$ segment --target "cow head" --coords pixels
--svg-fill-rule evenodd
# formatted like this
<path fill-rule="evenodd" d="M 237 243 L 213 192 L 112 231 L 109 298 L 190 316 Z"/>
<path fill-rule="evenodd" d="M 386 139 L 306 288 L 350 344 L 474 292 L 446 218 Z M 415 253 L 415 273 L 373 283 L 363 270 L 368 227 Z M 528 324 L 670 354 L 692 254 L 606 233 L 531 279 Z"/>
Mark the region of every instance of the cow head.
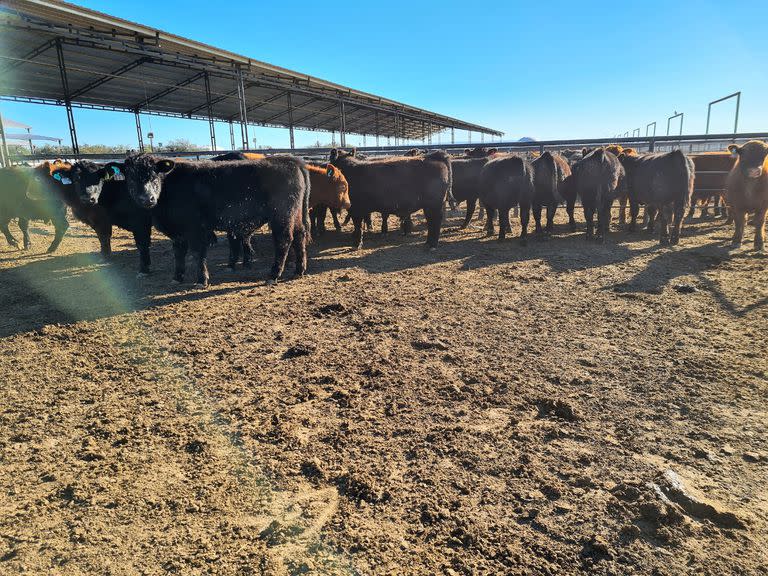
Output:
<path fill-rule="evenodd" d="M 349 188 L 347 180 L 339 169 L 329 163 L 326 166 L 326 175 L 329 179 L 334 196 L 333 201 L 333 205 L 330 207 L 348 209 L 351 205 L 349 194 Z"/>
<path fill-rule="evenodd" d="M 473 149 L 465 149 L 465 156 L 473 158 L 481 158 L 488 157 L 493 155 L 497 152 L 497 148 L 491 148 L 477 147 Z"/>
<path fill-rule="evenodd" d="M 158 158 L 148 155 L 139 155 L 127 158 L 123 166 L 128 192 L 132 199 L 140 206 L 147 209 L 155 208 L 161 193 L 163 181 L 176 165 L 174 161 L 166 158 Z"/>
<path fill-rule="evenodd" d="M 110 163 L 106 165 L 100 165 L 87 161 L 79 161 L 69 168 L 60 169 L 52 172 L 52 177 L 64 185 L 72 185 L 77 196 L 83 204 L 95 205 L 98 201 L 104 182 L 116 178 L 122 178 L 122 171 L 117 163 Z"/>
<path fill-rule="evenodd" d="M 354 149 L 350 152 L 340 149 L 335 148 L 331 150 L 329 158 L 329 162 L 335 165 L 346 158 L 350 158 L 355 156 L 356 151 Z"/>
<path fill-rule="evenodd" d="M 767 164 L 768 146 L 764 141 L 754 140 L 748 142 L 741 146 L 734 144 L 728 145 L 728 150 L 732 156 L 738 159 L 737 166 L 745 178 L 754 179 L 761 177 L 768 168 Z"/>

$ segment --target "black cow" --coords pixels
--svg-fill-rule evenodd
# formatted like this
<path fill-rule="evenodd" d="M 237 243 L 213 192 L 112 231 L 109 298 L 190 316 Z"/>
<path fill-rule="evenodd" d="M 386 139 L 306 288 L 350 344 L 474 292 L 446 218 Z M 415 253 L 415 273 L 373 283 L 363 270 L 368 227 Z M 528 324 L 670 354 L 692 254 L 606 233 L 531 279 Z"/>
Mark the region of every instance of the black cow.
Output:
<path fill-rule="evenodd" d="M 51 164 L 46 162 L 34 168 L 24 167 L 15 167 L 0 169 L 0 229 L 11 246 L 18 247 L 18 243 L 10 231 L 9 224 L 12 219 L 18 218 L 18 225 L 23 235 L 23 245 L 25 250 L 30 248 L 31 244 L 28 228 L 30 220 L 38 220 L 53 223 L 55 231 L 54 239 L 46 252 L 52 253 L 58 248 L 69 226 L 66 213 L 66 206 L 57 182 L 51 179 L 51 169 L 68 164 Z"/>
<path fill-rule="evenodd" d="M 465 229 L 471 222 L 481 191 L 481 177 L 482 169 L 497 152 L 495 148 L 488 149 L 484 148 L 477 148 L 473 150 L 465 149 L 465 157 L 452 158 L 453 179 L 452 184 L 452 193 L 457 204 L 466 200 L 466 216 L 459 229 Z"/>
<path fill-rule="evenodd" d="M 203 286 L 208 286 L 207 250 L 213 230 L 228 232 L 238 238 L 247 238 L 264 224 L 269 223 L 275 247 L 275 257 L 270 277 L 272 283 L 282 275 L 289 249 L 293 247 L 296 257 L 296 275 L 303 275 L 307 264 L 306 247 L 309 240 L 309 204 L 310 180 L 303 160 L 289 156 L 278 156 L 246 162 L 180 162 L 148 155 L 129 157 L 121 167 L 131 196 L 142 208 L 153 209 L 153 224 L 173 240 L 175 259 L 175 281 L 182 282 L 184 277 L 186 253 L 190 249 L 198 254 L 197 283 Z"/>
<path fill-rule="evenodd" d="M 558 205 L 567 199 L 561 192 L 562 181 L 572 173 L 567 160 L 558 154 L 545 151 L 531 163 L 534 173 L 534 195 L 532 205 L 536 233 L 542 233 L 541 218 L 542 207 L 547 206 L 547 213 L 546 234 L 550 235 L 553 230 L 554 219 Z M 573 216 L 573 206 L 568 203 L 569 217 L 572 227 L 574 223 Z"/>
<path fill-rule="evenodd" d="M 368 215 L 374 212 L 397 215 L 407 220 L 413 212 L 423 208 L 428 230 L 427 247 L 433 248 L 437 247 L 441 230 L 444 203 L 450 191 L 452 174 L 450 157 L 442 151 L 428 153 L 424 156 L 408 158 L 396 157 L 380 160 L 361 160 L 355 157 L 355 151 L 349 152 L 333 148 L 330 157 L 330 163 L 341 169 L 349 184 L 351 204 L 349 212 L 354 224 L 353 245 L 359 249 L 362 245 L 362 225 Z"/>
<path fill-rule="evenodd" d="M 635 156 L 623 153 L 618 157 L 626 172 L 626 187 L 629 199 L 631 220 L 628 230 L 635 231 L 640 204 L 644 204 L 650 215 L 658 213 L 660 218 L 660 244 L 678 244 L 682 222 L 685 211 L 689 204 L 693 190 L 695 169 L 693 161 L 679 150 L 667 153 Z M 672 228 L 670 235 L 668 225 Z"/>
<path fill-rule="evenodd" d="M 590 152 L 585 149 L 583 158 L 573 166 L 572 171 L 573 188 L 581 199 L 584 211 L 587 228 L 586 235 L 588 240 L 596 236 L 599 241 L 603 242 L 610 226 L 612 203 L 619 197 L 625 194 L 625 171 L 616 155 L 602 148 L 598 148 Z M 595 236 L 594 229 L 594 217 L 597 212 L 597 231 Z"/>
<path fill-rule="evenodd" d="M 139 207 L 131 198 L 121 172 L 116 164 L 99 165 L 88 161 L 79 161 L 69 168 L 61 168 L 53 171 L 52 175 L 60 184 L 64 193 L 63 199 L 71 209 L 74 216 L 91 227 L 96 233 L 100 243 L 101 254 L 105 259 L 111 255 L 111 239 L 113 226 L 124 229 L 132 233 L 139 253 L 139 275 L 149 274 L 152 218 L 151 212 Z"/>
<path fill-rule="evenodd" d="M 480 199 L 487 212 L 486 236 L 494 235 L 494 224 L 495 212 L 499 212 L 499 241 L 505 240 L 506 233 L 510 230 L 509 212 L 512 207 L 520 205 L 521 233 L 520 240 L 522 245 L 527 244 L 527 227 L 530 215 L 530 208 L 533 195 L 533 171 L 530 163 L 521 156 L 511 155 L 499 157 L 489 161 L 482 170 L 481 179 L 482 186 Z"/>

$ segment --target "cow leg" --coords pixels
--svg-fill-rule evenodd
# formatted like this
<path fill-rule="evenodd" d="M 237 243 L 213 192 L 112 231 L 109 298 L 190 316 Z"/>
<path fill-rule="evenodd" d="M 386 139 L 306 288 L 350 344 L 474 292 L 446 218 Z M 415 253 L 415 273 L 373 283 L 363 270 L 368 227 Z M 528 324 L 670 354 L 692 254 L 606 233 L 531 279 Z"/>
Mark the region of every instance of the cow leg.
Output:
<path fill-rule="evenodd" d="M 702 200 L 701 212 L 698 218 L 702 220 L 709 217 L 709 206 L 711 199 L 710 195 L 704 198 Z"/>
<path fill-rule="evenodd" d="M 372 213 L 368 213 L 365 217 L 365 222 L 366 228 L 369 232 L 373 231 L 372 217 Z"/>
<path fill-rule="evenodd" d="M 285 265 L 289 250 L 293 242 L 294 238 L 292 227 L 288 224 L 280 222 L 272 222 L 271 224 L 275 256 L 273 266 L 271 270 L 269 283 L 274 283 L 280 278 L 284 270 Z"/>
<path fill-rule="evenodd" d="M 486 214 L 485 208 L 482 202 L 480 202 L 479 205 L 478 215 L 478 219 L 482 221 L 485 217 L 485 212 Z"/>
<path fill-rule="evenodd" d="M 197 285 L 203 288 L 207 288 L 209 284 L 209 273 L 207 263 L 207 253 L 209 244 L 201 239 L 197 247 L 192 247 L 193 251 L 197 252 L 198 259 L 197 264 L 197 278 L 196 285 Z"/>
<path fill-rule="evenodd" d="M 691 202 L 688 213 L 686 217 L 686 218 L 689 222 L 693 221 L 694 217 L 696 204 L 697 200 L 695 196 L 691 198 Z"/>
<path fill-rule="evenodd" d="M 651 234 L 654 234 L 656 215 L 657 217 L 657 209 L 654 207 L 646 205 L 645 211 L 646 227 L 646 231 Z"/>
<path fill-rule="evenodd" d="M 407 236 L 411 234 L 413 230 L 413 222 L 409 213 L 401 218 L 401 233 L 403 236 Z M 443 216 L 445 215 L 441 216 L 441 220 L 445 217 Z"/>
<path fill-rule="evenodd" d="M 18 226 L 22 233 L 23 239 L 23 245 L 25 251 L 31 248 L 31 241 L 29 231 L 29 220 L 24 218 L 19 218 L 18 222 Z"/>
<path fill-rule="evenodd" d="M 140 230 L 135 230 L 132 232 L 136 247 L 139 253 L 139 276 L 149 274 L 151 261 L 150 256 L 151 229 L 142 229 Z"/>
<path fill-rule="evenodd" d="M 105 225 L 102 229 L 96 230 L 98 239 L 100 244 L 100 253 L 103 259 L 109 259 L 112 253 L 111 246 L 112 227 L 110 223 L 110 225 Z"/>
<path fill-rule="evenodd" d="M 534 222 L 535 220 L 535 233 L 538 235 L 542 233 L 541 218 L 542 206 L 539 204 L 534 204 L 532 207 Z"/>
<path fill-rule="evenodd" d="M 759 252 L 764 252 L 764 245 L 765 223 L 767 209 L 764 208 L 757 211 L 754 217 L 755 232 L 754 245 L 755 250 Z"/>
<path fill-rule="evenodd" d="M 426 247 L 431 250 L 436 249 L 440 238 L 443 216 L 443 212 L 442 207 L 437 208 L 424 209 L 424 214 L 427 225 L 427 236 Z M 405 221 L 410 222 L 410 215 L 408 215 Z"/>
<path fill-rule="evenodd" d="M 381 227 L 381 234 L 383 235 L 387 235 L 388 233 L 388 222 L 389 214 L 387 213 L 382 212 L 381 215 L 382 220 Z"/>
<path fill-rule="evenodd" d="M 515 217 L 519 217 L 520 213 L 519 208 L 517 205 L 512 208 L 512 216 Z"/>
<path fill-rule="evenodd" d="M 467 202 L 466 211 L 466 215 L 464 220 L 459 229 L 466 229 L 470 223 L 476 207 L 477 199 L 472 198 L 465 201 Z"/>
<path fill-rule="evenodd" d="M 585 205 L 583 207 L 586 224 L 586 240 L 592 240 L 594 236 L 594 219 L 595 211 L 594 207 Z"/>
<path fill-rule="evenodd" d="M 348 212 L 343 223 L 343 225 L 347 225 L 352 219 L 352 217 L 350 213 Z"/>
<path fill-rule="evenodd" d="M 638 202 L 634 201 L 630 201 L 630 222 L 628 228 L 628 232 L 635 232 L 636 228 L 637 218 L 639 214 L 639 209 L 640 207 Z"/>
<path fill-rule="evenodd" d="M 48 254 L 55 252 L 60 244 L 69 226 L 69 224 L 66 218 L 66 214 L 59 214 L 54 222 L 55 233 L 53 241 L 47 251 Z"/>
<path fill-rule="evenodd" d="M 597 209 L 597 223 L 596 238 L 598 242 L 603 243 L 606 239 L 608 228 L 609 230 L 611 215 L 611 205 L 604 203 L 603 205 L 599 205 Z"/>
<path fill-rule="evenodd" d="M 739 248 L 742 244 L 745 225 L 747 217 L 747 213 L 741 210 L 736 210 L 732 208 L 731 213 L 733 217 L 735 225 L 735 230 L 731 245 L 734 248 Z"/>
<path fill-rule="evenodd" d="M 352 219 L 353 221 L 354 229 L 352 237 L 352 244 L 355 249 L 362 249 L 363 233 L 363 223 L 364 217 L 356 217 Z"/>
<path fill-rule="evenodd" d="M 530 205 L 522 203 L 519 206 L 519 211 L 521 228 L 520 243 L 523 247 L 527 245 L 527 236 L 528 232 L 527 230 L 529 222 L 530 214 Z"/>
<path fill-rule="evenodd" d="M 339 221 L 339 210 L 331 210 L 331 213 L 334 224 L 334 226 L 337 232 L 341 232 L 342 230 L 342 226 L 340 222 Z"/>
<path fill-rule="evenodd" d="M 671 219 L 671 213 L 672 211 L 670 205 L 664 205 L 658 210 L 660 222 L 660 241 L 661 245 L 667 245 L 670 243 L 668 227 Z"/>
<path fill-rule="evenodd" d="M 242 246 L 242 242 L 239 236 L 236 236 L 232 231 L 227 231 L 227 237 L 229 249 L 229 253 L 228 266 L 231 270 L 235 270 L 237 263 L 240 259 L 240 253 Z"/>
<path fill-rule="evenodd" d="M 185 273 L 186 261 L 186 257 L 188 250 L 188 242 L 184 239 L 173 239 L 174 261 L 174 281 L 179 283 L 183 282 Z"/>
<path fill-rule="evenodd" d="M 577 227 L 574 214 L 575 212 L 575 197 L 574 199 L 566 201 L 566 209 L 569 219 L 569 224 L 571 231 L 576 231 Z"/>
<path fill-rule="evenodd" d="M 297 227 L 298 229 L 294 230 L 292 245 L 296 261 L 295 275 L 298 277 L 304 276 L 307 266 L 307 242 L 306 231 Z"/>
<path fill-rule="evenodd" d="M 243 254 L 242 263 L 243 268 L 250 269 L 253 260 L 253 256 L 254 252 L 251 243 L 251 241 L 253 234 L 249 232 L 243 236 L 241 245 Z"/>
<path fill-rule="evenodd" d="M 624 196 L 619 199 L 619 206 L 620 204 L 619 213 L 619 225 L 626 225 L 626 217 L 628 198 L 627 196 Z"/>
<path fill-rule="evenodd" d="M 672 214 L 673 218 L 671 228 L 671 236 L 670 241 L 673 246 L 679 243 L 679 242 L 683 220 L 685 213 L 685 206 L 681 203 L 676 203 Z"/>
<path fill-rule="evenodd" d="M 498 241 L 504 241 L 507 233 L 511 227 L 510 223 L 509 208 L 501 208 L 498 210 L 499 224 L 499 230 Z"/>
<path fill-rule="evenodd" d="M 494 235 L 495 231 L 494 226 L 495 213 L 495 209 L 489 208 L 486 207 L 486 215 L 487 219 L 485 228 L 486 232 L 486 237 L 490 237 Z"/>
<path fill-rule="evenodd" d="M 553 232 L 554 226 L 554 220 L 558 206 L 555 202 L 547 207 L 547 217 L 546 232 L 547 236 L 551 236 Z"/>
<path fill-rule="evenodd" d="M 18 249 L 19 245 L 17 240 L 11 233 L 9 229 L 9 221 L 5 221 L 0 224 L 0 230 L 5 237 L 8 244 L 12 247 Z"/>

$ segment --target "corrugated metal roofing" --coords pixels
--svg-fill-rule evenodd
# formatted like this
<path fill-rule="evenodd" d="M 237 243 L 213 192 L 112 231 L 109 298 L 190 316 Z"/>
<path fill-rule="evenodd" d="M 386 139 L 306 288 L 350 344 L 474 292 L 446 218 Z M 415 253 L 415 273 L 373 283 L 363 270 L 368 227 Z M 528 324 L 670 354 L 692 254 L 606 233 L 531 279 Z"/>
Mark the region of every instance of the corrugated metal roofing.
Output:
<path fill-rule="evenodd" d="M 73 106 L 206 119 L 208 115 L 208 92 L 210 96 L 210 116 L 219 121 L 240 121 L 239 77 L 243 83 L 247 124 L 299 128 L 339 132 L 342 128 L 342 105 L 345 112 L 344 132 L 418 139 L 448 128 L 467 130 L 501 136 L 498 131 L 407 105 L 262 62 L 158 30 L 64 2 L 49 0 L 0 0 L 0 98 L 62 105 L 67 100 L 59 68 L 59 49 L 65 65 L 70 99 Z"/>

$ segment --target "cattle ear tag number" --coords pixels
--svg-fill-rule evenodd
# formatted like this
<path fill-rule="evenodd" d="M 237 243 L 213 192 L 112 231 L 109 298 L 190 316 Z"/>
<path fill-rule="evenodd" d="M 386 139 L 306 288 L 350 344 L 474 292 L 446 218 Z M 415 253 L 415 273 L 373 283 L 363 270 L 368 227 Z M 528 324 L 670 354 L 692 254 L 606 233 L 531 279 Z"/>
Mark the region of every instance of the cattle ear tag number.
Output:
<path fill-rule="evenodd" d="M 334 171 L 332 167 L 330 165 L 327 169 L 326 173 L 329 178 L 332 178 L 334 173 Z"/>

